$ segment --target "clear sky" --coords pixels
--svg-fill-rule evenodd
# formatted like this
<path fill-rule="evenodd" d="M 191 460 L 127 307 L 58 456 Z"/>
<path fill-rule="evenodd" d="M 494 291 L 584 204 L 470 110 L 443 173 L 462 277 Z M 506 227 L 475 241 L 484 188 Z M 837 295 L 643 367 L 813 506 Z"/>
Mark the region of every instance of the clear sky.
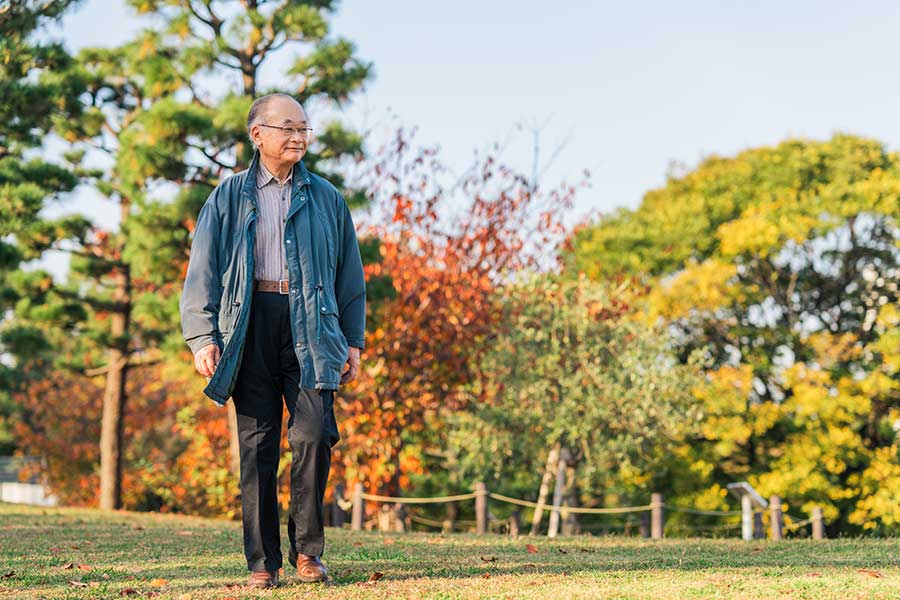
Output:
<path fill-rule="evenodd" d="M 494 142 L 504 143 L 504 159 L 530 173 L 533 124 L 542 124 L 541 145 L 544 158 L 562 148 L 543 176 L 544 184 L 577 179 L 583 169 L 591 169 L 592 188 L 580 192 L 572 220 L 590 210 L 606 211 L 619 206 L 636 207 L 645 191 L 662 184 L 670 161 L 692 166 L 706 154 L 731 154 L 750 146 L 774 144 L 788 136 L 823 138 L 840 131 L 876 137 L 893 149 L 900 148 L 898 53 L 900 42 L 900 3 L 885 1 L 851 3 L 821 0 L 741 1 L 571 2 L 555 4 L 528 0 L 432 2 L 344 0 L 333 23 L 332 32 L 356 42 L 359 56 L 374 63 L 375 77 L 345 112 L 348 123 L 359 126 L 389 122 L 392 113 L 404 124 L 418 126 L 417 141 L 428 145 L 439 144 L 446 162 L 455 170 L 464 171 L 476 150 L 485 150 Z M 122 43 L 143 24 L 119 0 L 87 0 L 63 20 L 61 34 L 70 48 Z M 115 217 L 93 198 L 84 197 L 101 222 Z M 273 63 L 262 74 L 269 82 L 282 63 Z"/>

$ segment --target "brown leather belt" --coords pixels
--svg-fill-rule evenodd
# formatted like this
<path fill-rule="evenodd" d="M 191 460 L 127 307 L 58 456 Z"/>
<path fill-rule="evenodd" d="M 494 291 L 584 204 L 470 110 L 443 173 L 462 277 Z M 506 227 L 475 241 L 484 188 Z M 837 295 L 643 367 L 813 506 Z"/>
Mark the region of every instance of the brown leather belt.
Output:
<path fill-rule="evenodd" d="M 289 280 L 284 280 L 275 281 L 259 280 L 254 280 L 254 291 L 273 292 L 283 294 L 289 294 Z"/>

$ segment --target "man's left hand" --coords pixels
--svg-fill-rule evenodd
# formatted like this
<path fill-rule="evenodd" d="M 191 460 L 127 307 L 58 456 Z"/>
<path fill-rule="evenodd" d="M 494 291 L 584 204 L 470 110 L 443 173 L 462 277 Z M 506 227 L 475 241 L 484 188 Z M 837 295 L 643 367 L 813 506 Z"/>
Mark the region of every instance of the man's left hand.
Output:
<path fill-rule="evenodd" d="M 353 381 L 357 378 L 360 362 L 360 349 L 355 347 L 349 347 L 349 355 L 346 364 L 349 366 L 348 370 L 344 371 L 341 376 L 340 383 L 342 385 Z"/>

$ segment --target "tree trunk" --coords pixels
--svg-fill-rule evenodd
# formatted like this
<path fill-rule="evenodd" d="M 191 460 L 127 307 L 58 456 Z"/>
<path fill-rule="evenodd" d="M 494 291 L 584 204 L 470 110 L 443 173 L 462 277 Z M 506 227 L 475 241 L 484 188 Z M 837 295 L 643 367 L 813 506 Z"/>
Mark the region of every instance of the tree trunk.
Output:
<path fill-rule="evenodd" d="M 549 486 L 555 472 L 558 461 L 560 449 L 560 445 L 558 442 L 549 452 L 539 491 L 536 508 L 533 516 L 530 534 L 532 536 L 538 535 L 541 521 L 549 492 Z"/>
<path fill-rule="evenodd" d="M 567 448 L 561 448 L 556 475 L 556 479 L 553 500 L 553 506 L 550 517 L 547 536 L 553 538 L 558 535 L 560 522 L 560 510 L 562 503 L 567 462 L 570 456 Z"/>
<path fill-rule="evenodd" d="M 120 305 L 111 317 L 111 334 L 112 344 L 107 353 L 108 370 L 106 376 L 106 383 L 103 401 L 100 448 L 100 490 L 99 505 L 101 509 L 111 510 L 121 508 L 122 484 L 122 451 L 124 427 L 124 413 L 126 401 L 126 388 L 129 352 L 128 334 L 131 305 L 131 284 L 129 266 L 122 265 L 116 277 L 117 283 L 113 298 Z M 128 210 L 128 203 L 123 203 L 123 222 Z"/>
<path fill-rule="evenodd" d="M 578 495 L 575 482 L 576 475 L 574 462 L 569 462 L 566 467 L 566 474 L 565 485 L 563 495 L 565 499 L 565 505 L 571 507 L 578 507 Z M 580 533 L 580 529 L 576 513 L 568 512 L 562 522 L 562 534 L 567 536 L 575 535 Z"/>

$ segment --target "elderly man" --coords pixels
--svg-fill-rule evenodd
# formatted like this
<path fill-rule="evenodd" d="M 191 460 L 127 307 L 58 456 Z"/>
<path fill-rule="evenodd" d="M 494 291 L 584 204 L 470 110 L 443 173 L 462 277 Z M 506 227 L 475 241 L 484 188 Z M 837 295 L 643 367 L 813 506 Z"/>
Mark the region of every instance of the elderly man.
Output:
<path fill-rule="evenodd" d="M 330 467 L 331 449 L 340 438 L 333 411 L 334 395 L 339 385 L 355 380 L 364 343 L 366 288 L 354 223 L 343 197 L 329 181 L 307 170 L 302 160 L 312 131 L 302 106 L 287 94 L 269 94 L 254 101 L 246 123 L 256 150 L 249 168 L 225 179 L 211 193 L 198 215 L 180 307 L 183 335 L 193 353 L 196 370 L 209 379 L 204 393 L 222 406 L 232 397 L 237 414 L 244 549 L 252 587 L 274 587 L 282 561 L 277 495 L 277 475 L 284 401 L 289 412 L 287 435 L 292 453 L 288 531 L 290 549 L 288 557 L 301 581 L 326 581 L 327 571 L 320 559 L 324 547 L 323 498 Z"/>

